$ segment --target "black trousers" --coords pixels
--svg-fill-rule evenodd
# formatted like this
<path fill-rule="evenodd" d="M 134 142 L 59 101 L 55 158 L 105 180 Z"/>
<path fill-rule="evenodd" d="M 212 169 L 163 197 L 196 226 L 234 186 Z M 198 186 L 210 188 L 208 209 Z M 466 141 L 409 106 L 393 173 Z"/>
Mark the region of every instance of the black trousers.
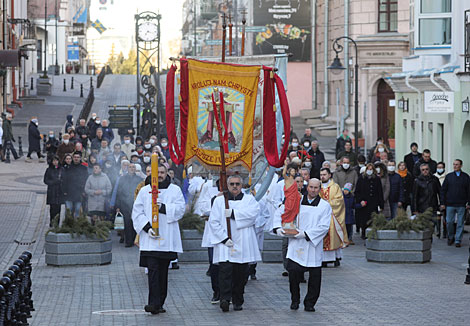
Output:
<path fill-rule="evenodd" d="M 287 270 L 287 257 L 286 259 L 288 248 L 288 239 L 287 237 L 283 237 L 282 240 L 282 251 L 283 265 L 285 270 Z"/>
<path fill-rule="evenodd" d="M 129 246 L 133 246 L 136 236 L 136 234 L 131 217 L 131 213 L 127 213 L 129 214 L 123 214 L 124 220 L 124 234 L 125 244 Z"/>
<path fill-rule="evenodd" d="M 219 264 L 219 280 L 220 296 L 220 300 L 230 301 L 231 298 L 234 305 L 242 305 L 244 302 L 243 294 L 246 281 L 246 274 L 248 270 L 248 263 L 239 264 L 239 263 L 224 262 Z"/>
<path fill-rule="evenodd" d="M 19 157 L 13 144 L 12 141 L 5 141 L 4 146 L 4 153 L 5 157 L 7 153 L 9 151 L 11 151 L 12 155 L 13 155 L 14 159 L 18 159 Z"/>
<path fill-rule="evenodd" d="M 163 306 L 165 302 L 167 296 L 168 282 L 168 269 L 170 262 L 170 260 L 152 257 L 148 257 L 149 265 L 148 269 L 148 273 L 149 291 L 148 304 L 158 308 Z"/>
<path fill-rule="evenodd" d="M 304 271 L 309 271 L 308 288 L 307 293 L 304 299 L 304 307 L 314 307 L 320 295 L 321 281 L 321 267 L 310 267 L 308 268 L 299 269 L 297 268 L 289 268 L 289 281 L 291 296 L 291 301 L 294 303 L 300 303 L 300 288 L 299 284 L 303 276 Z M 294 265 L 301 266 L 296 263 L 290 260 L 289 261 L 289 266 Z"/>
<path fill-rule="evenodd" d="M 215 264 L 212 263 L 213 259 L 213 247 L 209 247 L 208 249 L 209 261 L 210 265 L 209 268 L 209 272 L 211 280 L 211 284 L 214 294 L 220 294 L 219 283 L 219 265 Z"/>
<path fill-rule="evenodd" d="M 44 157 L 41 153 L 40 149 L 39 151 L 28 151 L 27 157 L 30 158 L 31 158 L 32 153 L 35 152 L 36 152 L 38 159 L 42 158 L 43 157 Z"/>
<path fill-rule="evenodd" d="M 56 216 L 59 215 L 60 218 L 61 206 L 60 204 L 50 204 L 50 226 L 52 226 L 53 221 Z"/>

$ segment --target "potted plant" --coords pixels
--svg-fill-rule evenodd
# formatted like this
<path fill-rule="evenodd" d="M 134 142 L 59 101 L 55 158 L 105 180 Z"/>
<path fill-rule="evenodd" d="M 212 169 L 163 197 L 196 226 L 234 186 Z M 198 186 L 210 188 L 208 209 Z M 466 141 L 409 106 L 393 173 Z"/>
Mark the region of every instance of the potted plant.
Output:
<path fill-rule="evenodd" d="M 389 126 L 388 131 L 388 137 L 389 147 L 394 149 L 395 147 L 395 123 L 393 123 L 393 124 Z"/>
<path fill-rule="evenodd" d="M 72 72 L 73 68 L 72 64 L 68 63 L 66 67 L 66 73 L 69 74 Z"/>
<path fill-rule="evenodd" d="M 53 226 L 46 234 L 45 253 L 46 251 L 46 264 L 58 266 L 69 265 L 101 265 L 111 263 L 112 257 L 112 242 L 110 238 L 110 231 L 112 224 L 106 221 L 100 221 L 93 225 L 90 222 L 84 214 L 77 218 L 74 218 L 69 210 L 67 210 L 65 219 L 60 227 L 58 217 L 53 221 Z"/>
<path fill-rule="evenodd" d="M 431 249 L 433 226 L 431 208 L 413 218 L 408 217 L 407 213 L 403 210 L 399 209 L 395 218 L 388 221 L 382 213 L 374 214 L 371 223 L 371 227 L 367 230 L 366 251 L 366 257 L 367 261 L 394 263 L 422 263 L 431 261 Z"/>
<path fill-rule="evenodd" d="M 74 67 L 75 73 L 79 73 L 81 68 L 81 65 L 78 63 L 74 65 Z"/>

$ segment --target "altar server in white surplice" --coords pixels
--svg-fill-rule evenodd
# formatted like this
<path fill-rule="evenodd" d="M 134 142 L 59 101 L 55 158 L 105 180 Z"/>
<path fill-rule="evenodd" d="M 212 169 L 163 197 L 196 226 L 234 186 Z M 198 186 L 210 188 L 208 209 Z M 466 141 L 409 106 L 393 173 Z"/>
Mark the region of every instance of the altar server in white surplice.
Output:
<path fill-rule="evenodd" d="M 315 311 L 314 307 L 320 295 L 321 279 L 321 269 L 323 253 L 323 240 L 329 230 L 332 211 L 331 207 L 328 202 L 320 198 L 319 194 L 321 186 L 320 180 L 316 179 L 311 179 L 308 184 L 307 189 L 307 195 L 302 197 L 300 209 L 297 219 L 297 223 L 298 233 L 295 237 L 289 238 L 287 257 L 287 267 L 289 274 L 289 280 L 291 296 L 291 310 L 298 310 L 300 302 L 300 290 L 299 285 L 303 275 L 307 270 L 309 273 L 308 286 L 308 290 L 304 300 L 304 305 L 305 311 Z M 281 226 L 281 215 L 285 209 L 282 205 L 274 217 L 273 232 L 284 237 Z"/>
<path fill-rule="evenodd" d="M 248 263 L 252 262 L 261 261 L 261 257 L 255 232 L 255 225 L 259 212 L 259 204 L 252 195 L 241 193 L 242 181 L 241 177 L 237 175 L 229 176 L 227 181 L 228 189 L 229 209 L 225 209 L 225 201 L 224 196 L 219 196 L 215 198 L 209 219 L 211 242 L 214 246 L 214 252 L 213 263 L 219 265 L 220 308 L 225 312 L 229 310 L 229 303 L 231 298 L 234 306 L 234 310 L 242 310 L 244 288 L 246 280 L 246 274 L 248 270 Z M 231 235 L 231 240 L 228 236 L 227 225 L 227 217 L 230 221 Z"/>
<path fill-rule="evenodd" d="M 134 228 L 139 236 L 140 262 L 140 267 L 148 267 L 149 295 L 149 302 L 145 307 L 145 311 L 155 314 L 166 312 L 163 306 L 167 295 L 168 277 L 168 268 L 171 261 L 177 258 L 177 253 L 183 253 L 182 244 L 178 220 L 182 218 L 185 210 L 185 201 L 181 189 L 177 186 L 171 183 L 170 179 L 167 174 L 167 168 L 163 165 L 158 166 L 158 178 L 159 182 L 158 187 L 159 192 L 158 196 L 159 214 L 159 237 L 157 237 L 154 231 L 151 227 L 152 219 L 152 203 L 151 184 L 148 184 L 139 191 L 133 206 L 132 217 Z"/>

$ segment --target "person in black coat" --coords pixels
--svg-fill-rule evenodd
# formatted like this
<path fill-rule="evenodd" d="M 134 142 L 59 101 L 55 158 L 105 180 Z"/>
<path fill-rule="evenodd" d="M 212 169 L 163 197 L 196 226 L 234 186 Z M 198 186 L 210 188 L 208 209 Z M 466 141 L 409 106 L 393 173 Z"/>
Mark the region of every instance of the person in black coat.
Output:
<path fill-rule="evenodd" d="M 86 149 L 88 145 L 89 129 L 86 125 L 85 119 L 80 119 L 79 124 L 76 129 L 78 138 L 79 140 L 82 144 L 84 149 Z"/>
<path fill-rule="evenodd" d="M 312 166 L 310 170 L 310 177 L 319 179 L 320 177 L 320 170 L 325 159 L 324 153 L 319 149 L 319 145 L 317 140 L 313 140 L 315 141 L 312 141 L 310 151 L 309 149 L 308 154 L 311 156 Z"/>
<path fill-rule="evenodd" d="M 51 164 L 52 163 L 52 159 L 56 154 L 58 148 L 60 144 L 59 140 L 55 137 L 55 135 L 53 131 L 49 131 L 49 136 L 47 141 L 45 145 L 46 147 L 47 160 L 48 164 Z"/>
<path fill-rule="evenodd" d="M 410 146 L 411 152 L 408 154 L 404 156 L 404 161 L 406 165 L 407 170 L 411 173 L 412 173 L 415 165 L 421 158 L 422 157 L 422 153 L 418 152 L 418 147 L 417 143 L 413 142 Z"/>
<path fill-rule="evenodd" d="M 66 122 L 64 130 L 64 133 L 69 133 L 69 129 L 72 128 L 73 128 L 73 115 L 70 115 L 70 114 L 66 116 Z"/>
<path fill-rule="evenodd" d="M 390 185 L 390 192 L 388 200 L 390 206 L 391 216 L 390 214 L 391 219 L 395 218 L 397 213 L 397 209 L 402 207 L 404 198 L 403 191 L 403 182 L 401 176 L 395 172 L 395 161 L 389 161 L 387 166 L 388 174 Z"/>
<path fill-rule="evenodd" d="M 64 202 L 64 198 L 62 188 L 62 179 L 64 175 L 64 171 L 59 162 L 59 158 L 56 156 L 52 156 L 51 163 L 47 169 L 44 176 L 44 182 L 47 186 L 47 197 L 46 202 L 50 207 L 50 227 L 52 227 L 52 223 L 54 219 L 58 216 L 60 216 L 61 206 Z"/>
<path fill-rule="evenodd" d="M 86 181 L 88 177 L 88 172 L 86 166 L 82 165 L 80 152 L 73 152 L 73 160 L 71 164 L 66 171 L 65 176 L 62 183 L 65 199 L 66 208 L 70 210 L 72 214 L 76 217 L 78 217 L 80 210 L 82 202 L 82 196 L 84 193 L 84 189 Z"/>
<path fill-rule="evenodd" d="M 424 149 L 423 152 L 422 156 L 415 164 L 412 171 L 413 171 L 413 175 L 416 179 L 421 173 L 421 165 L 424 163 L 428 164 L 430 168 L 430 174 L 433 175 L 436 173 L 437 167 L 437 162 L 431 159 L 431 153 L 429 149 Z"/>
<path fill-rule="evenodd" d="M 437 216 L 437 211 L 439 207 L 440 199 L 441 195 L 440 194 L 441 187 L 438 178 L 430 173 L 430 167 L 428 163 L 423 163 L 420 167 L 420 174 L 414 181 L 412 201 L 411 208 L 413 214 L 424 213 L 428 208 L 432 208 L 433 214 Z"/>
<path fill-rule="evenodd" d="M 44 162 L 43 156 L 41 153 L 41 148 L 40 143 L 42 138 L 40 133 L 38 129 L 38 122 L 37 118 L 32 118 L 29 125 L 28 130 L 28 137 L 29 147 L 26 162 L 31 162 L 31 153 L 36 152 L 39 160 L 40 162 Z"/>
<path fill-rule="evenodd" d="M 356 203 L 360 205 L 360 207 L 356 209 L 356 225 L 361 228 L 361 238 L 365 240 L 365 231 L 374 212 L 377 213 L 379 206 L 382 211 L 384 208 L 384 201 L 381 181 L 373 164 L 369 163 L 366 167 L 366 171 L 359 177 L 356 185 L 355 194 L 354 192 Z"/>
<path fill-rule="evenodd" d="M 406 211 L 408 206 L 410 206 L 411 202 L 411 198 L 413 187 L 414 179 L 412 175 L 407 169 L 405 162 L 401 161 L 398 165 L 398 169 L 397 174 L 399 174 L 402 179 L 403 193 L 403 197 L 402 208 Z"/>

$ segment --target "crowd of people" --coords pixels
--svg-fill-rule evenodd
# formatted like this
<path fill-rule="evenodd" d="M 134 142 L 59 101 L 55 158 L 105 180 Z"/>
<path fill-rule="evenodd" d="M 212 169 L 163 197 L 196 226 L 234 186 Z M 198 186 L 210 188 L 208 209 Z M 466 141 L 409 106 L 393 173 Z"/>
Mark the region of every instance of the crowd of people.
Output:
<path fill-rule="evenodd" d="M 66 131 L 60 140 L 51 131 L 46 145 L 49 165 L 43 180 L 48 186 L 47 202 L 50 206 L 51 219 L 58 215 L 63 203 L 76 217 L 83 211 L 94 221 L 113 218 L 116 213 L 123 214 L 125 226 L 120 238 L 126 247 L 133 247 L 137 234 L 140 251 L 140 266 L 148 268 L 149 288 L 149 303 L 144 309 L 153 314 L 163 313 L 168 281 L 168 267 L 182 250 L 178 221 L 189 208 L 206 221 L 202 245 L 208 248 L 209 270 L 213 292 L 211 303 L 218 303 L 223 312 L 229 311 L 229 303 L 237 311 L 242 310 L 244 288 L 250 278 L 256 280 L 256 262 L 261 260 L 260 252 L 263 248 L 264 232 L 270 232 L 283 238 L 284 277 L 288 275 L 292 300 L 291 309 L 298 310 L 300 301 L 299 283 L 308 282 L 304 305 L 305 311 L 315 311 L 314 307 L 320 293 L 321 269 L 331 263 L 336 267 L 340 266 L 344 248 L 354 244 L 354 228 L 364 240 L 373 213 L 382 213 L 388 219 L 396 218 L 398 209 L 410 210 L 410 215 L 420 214 L 431 208 L 434 216 L 436 235 L 446 237 L 449 245 L 461 246 L 464 221 L 470 198 L 470 178 L 462 169 L 463 161 L 455 159 L 452 172 L 446 174 L 444 162 L 434 162 L 428 149 L 420 153 L 416 142 L 410 145 L 411 152 L 397 163 L 392 152 L 380 137 L 366 157 L 355 151 L 346 129 L 337 140 L 335 150 L 336 162 L 327 161 L 310 129 L 300 138 L 292 131 L 284 168 L 278 169 L 263 197 L 257 202 L 253 196 L 260 186 L 251 187 L 241 175 L 233 174 L 228 177 L 228 194 L 221 193 L 217 176 L 210 178 L 195 174 L 189 166 L 183 174 L 184 167 L 173 164 L 169 158 L 168 141 L 163 137 L 158 144 L 154 135 L 144 139 L 135 136 L 133 130 L 119 131 L 119 142 L 106 121 L 93 114 L 87 124 L 83 119 L 75 127 L 72 116 L 67 118 Z M 152 153 L 159 154 L 159 234 L 152 228 L 150 158 Z M 295 230 L 287 235 L 288 224 Z M 305 272 L 309 273 L 308 281 L 304 278 Z"/>

